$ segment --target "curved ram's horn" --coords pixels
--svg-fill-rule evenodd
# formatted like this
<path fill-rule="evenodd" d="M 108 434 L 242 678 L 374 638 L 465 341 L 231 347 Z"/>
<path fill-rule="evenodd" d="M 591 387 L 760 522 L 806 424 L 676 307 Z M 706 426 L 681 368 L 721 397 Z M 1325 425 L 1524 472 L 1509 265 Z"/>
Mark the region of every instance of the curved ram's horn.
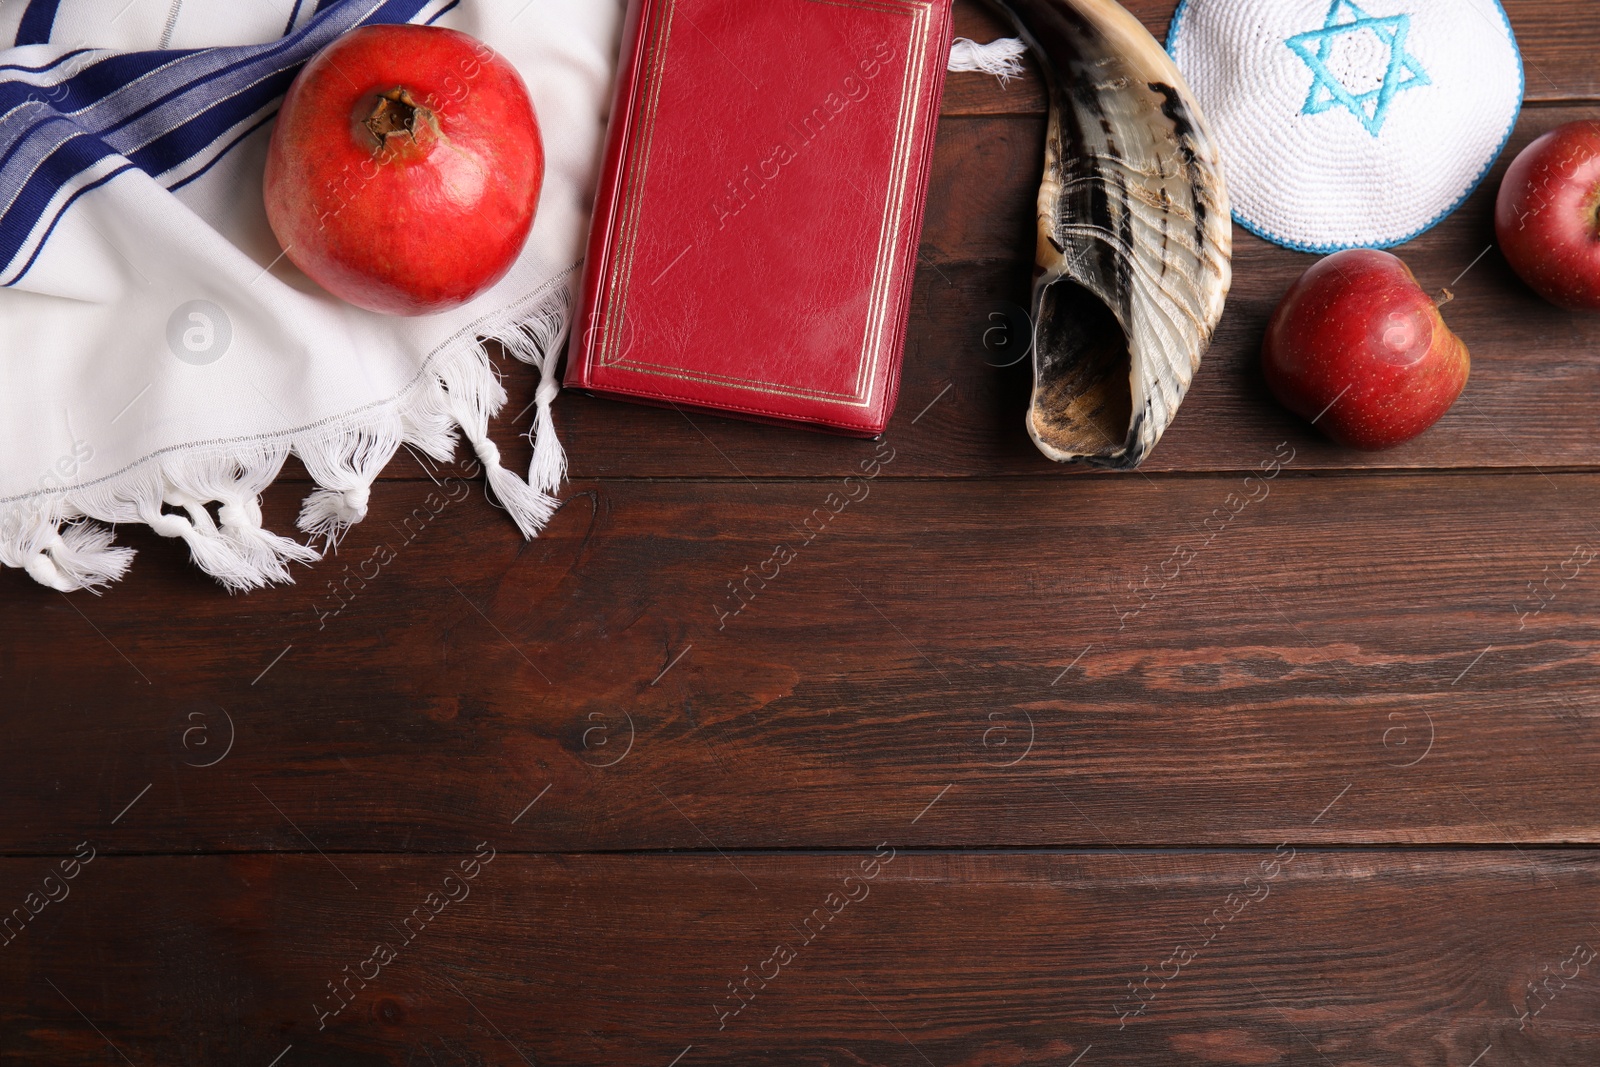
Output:
<path fill-rule="evenodd" d="M 1184 80 L 1171 60 L 1136 19 L 1112 0 L 990 0 L 1009 15 L 1043 67 L 1049 84 L 1050 112 L 1042 185 L 1039 192 L 1038 276 L 1033 299 L 1035 383 L 1026 426 L 1041 451 L 1052 459 L 1127 470 L 1142 462 L 1174 419 L 1221 315 L 1230 282 L 1231 220 L 1227 192 L 1214 142 Z"/>

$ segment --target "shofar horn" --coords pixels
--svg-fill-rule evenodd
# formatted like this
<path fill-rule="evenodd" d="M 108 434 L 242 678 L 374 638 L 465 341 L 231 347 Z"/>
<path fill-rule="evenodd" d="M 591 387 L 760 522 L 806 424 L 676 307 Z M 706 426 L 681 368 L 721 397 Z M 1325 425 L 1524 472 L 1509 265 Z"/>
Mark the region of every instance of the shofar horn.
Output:
<path fill-rule="evenodd" d="M 1216 147 L 1189 89 L 1169 57 L 1134 17 L 1112 0 L 990 0 L 1010 18 L 1045 70 L 1050 104 L 1044 171 L 1039 194 L 1038 276 L 1033 297 L 1035 383 L 1026 423 L 1031 437 L 1048 458 L 1117 469 L 1133 469 L 1145 459 L 1175 417 L 1221 316 L 1231 279 L 1231 214 Z"/>

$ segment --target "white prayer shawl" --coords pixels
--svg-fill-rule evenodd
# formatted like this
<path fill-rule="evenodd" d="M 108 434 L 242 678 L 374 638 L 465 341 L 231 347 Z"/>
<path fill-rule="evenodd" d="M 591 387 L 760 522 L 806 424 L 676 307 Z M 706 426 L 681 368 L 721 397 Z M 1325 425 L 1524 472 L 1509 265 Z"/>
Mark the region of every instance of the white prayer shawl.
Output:
<path fill-rule="evenodd" d="M 186 543 L 196 565 L 236 591 L 288 580 L 290 562 L 310 563 L 347 525 L 365 517 L 371 483 L 403 444 L 447 461 L 463 434 L 484 465 L 492 492 L 530 538 L 552 515 L 566 463 L 549 415 L 596 175 L 621 18 L 620 4 L 606 0 L 292 0 L 213 0 L 10 0 L 0 14 L 0 77 L 0 561 L 58 590 L 96 589 L 126 572 L 133 552 L 114 546 L 109 524 L 141 523 Z M 517 264 L 503 281 L 459 310 L 418 318 L 387 318 L 346 305 L 312 283 L 286 259 L 267 225 L 261 175 L 273 117 L 298 66 L 344 31 L 368 22 L 436 23 L 473 34 L 513 62 L 527 83 L 545 136 L 547 172 L 534 232 Z M 508 399 L 484 345 L 489 337 L 542 372 L 536 395 L 515 400 L 534 407 L 534 458 L 527 482 L 503 468 L 486 426 Z M 299 516 L 308 545 L 263 529 L 258 498 L 292 452 L 317 482 Z"/>

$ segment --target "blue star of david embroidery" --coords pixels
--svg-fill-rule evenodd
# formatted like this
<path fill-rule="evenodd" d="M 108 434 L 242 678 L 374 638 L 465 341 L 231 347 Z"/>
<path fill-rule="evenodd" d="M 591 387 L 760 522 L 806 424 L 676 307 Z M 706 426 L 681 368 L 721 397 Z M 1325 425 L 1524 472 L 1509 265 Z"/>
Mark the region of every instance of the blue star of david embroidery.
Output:
<path fill-rule="evenodd" d="M 1351 0 L 1333 0 L 1323 28 L 1289 37 L 1285 43 L 1308 65 L 1315 76 L 1302 113 L 1314 116 L 1340 105 L 1348 110 L 1375 139 L 1380 134 L 1395 96 L 1403 91 L 1430 85 L 1431 80 L 1419 61 L 1406 48 L 1411 22 L 1409 15 L 1371 17 Z M 1338 37 L 1369 31 L 1388 47 L 1389 56 L 1381 87 L 1357 95 L 1344 85 L 1327 65 Z"/>

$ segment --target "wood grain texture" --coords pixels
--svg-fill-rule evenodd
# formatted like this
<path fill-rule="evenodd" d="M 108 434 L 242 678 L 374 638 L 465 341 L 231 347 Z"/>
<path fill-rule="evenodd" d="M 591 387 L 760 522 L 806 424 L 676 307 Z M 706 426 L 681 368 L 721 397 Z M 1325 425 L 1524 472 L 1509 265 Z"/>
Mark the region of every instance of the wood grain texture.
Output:
<path fill-rule="evenodd" d="M 0 1061 L 56 1065 L 169 1064 L 393 1065 L 848 1065 L 852 1067 L 1043 1067 L 1170 1064 L 1465 1066 L 1491 1047 L 1494 1065 L 1589 1067 L 1600 1032 L 1600 963 L 1577 966 L 1599 939 L 1600 864 L 1595 857 L 1543 852 L 1493 854 L 1249 853 L 948 856 L 895 850 L 809 855 L 569 857 L 510 853 L 520 830 L 499 821 L 471 828 L 460 855 L 395 858 L 347 856 L 97 858 L 0 953 Z M 41 859 L 0 862 L 0 900 L 21 902 L 47 872 Z M 458 866 L 482 841 L 497 852 L 469 881 Z M 728 987 L 751 976 L 744 1009 Z M 370 963 L 379 944 L 394 954 L 387 966 Z M 881 834 L 893 838 L 897 820 L 885 813 Z"/>
<path fill-rule="evenodd" d="M 1307 843 L 1552 843 L 1600 841 L 1595 616 L 1600 610 L 1599 476 L 1303 477 L 1292 459 L 1279 477 L 1119 480 L 583 483 L 543 537 L 529 544 L 465 482 L 386 484 L 334 559 L 299 586 L 229 599 L 155 537 L 132 538 L 146 553 L 126 583 L 104 601 L 52 594 L 11 571 L 0 576 L 0 654 L 7 761 L 26 772 L 0 778 L 0 851 L 62 851 L 139 796 L 139 817 L 105 847 L 118 851 L 327 848 L 394 851 L 448 848 L 482 821 L 511 816 L 550 785 L 527 845 L 548 850 L 871 846 L 885 816 L 911 816 L 948 786 L 940 817 L 905 832 L 902 843 L 946 846 L 1273 845 L 1298 829 Z M 1305 822 L 1346 786 L 1339 809 L 1308 830 Z M 293 493 L 279 490 L 272 509 L 292 512 Z"/>
<path fill-rule="evenodd" d="M 1600 70 L 1593 61 L 1590 45 L 1600 37 L 1600 7 L 1583 1 L 1558 3 L 1547 0 L 1506 0 L 1504 5 L 1525 60 L 1526 101 L 1535 104 L 1588 100 L 1600 95 Z M 975 73 L 953 74 L 948 81 L 942 109 L 945 115 L 1043 115 L 1047 104 L 1037 66 L 1028 60 L 1025 75 L 1003 87 L 993 78 Z M 955 34 L 983 42 L 1014 34 L 1008 23 L 977 0 L 955 0 Z M 1124 6 L 1134 13 L 1157 40 L 1166 43 L 1176 0 L 1129 0 Z M 1479 17 L 1464 9 L 1463 17 Z"/>

